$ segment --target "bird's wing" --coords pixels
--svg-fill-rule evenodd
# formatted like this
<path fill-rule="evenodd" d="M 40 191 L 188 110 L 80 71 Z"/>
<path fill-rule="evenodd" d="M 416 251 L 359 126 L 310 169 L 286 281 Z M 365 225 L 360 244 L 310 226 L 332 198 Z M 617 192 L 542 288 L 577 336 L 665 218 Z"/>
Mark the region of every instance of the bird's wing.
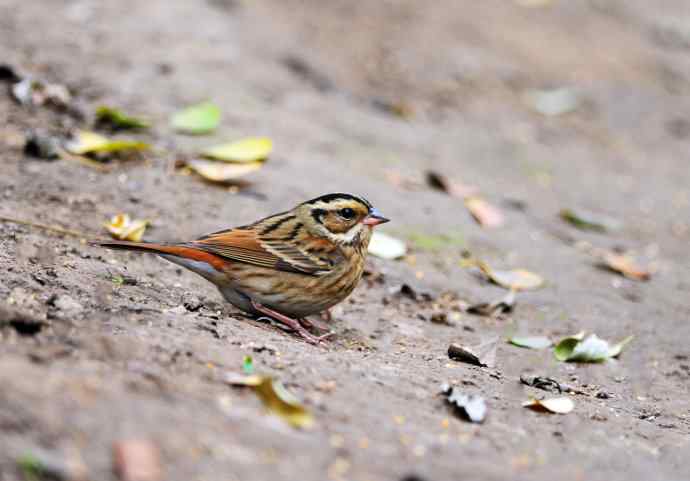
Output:
<path fill-rule="evenodd" d="M 329 241 L 308 236 L 305 229 L 293 216 L 284 214 L 265 219 L 253 225 L 213 233 L 185 245 L 203 250 L 233 261 L 289 272 L 294 272 L 315 275 L 323 274 L 331 270 L 339 259 L 331 251 L 336 248 Z"/>

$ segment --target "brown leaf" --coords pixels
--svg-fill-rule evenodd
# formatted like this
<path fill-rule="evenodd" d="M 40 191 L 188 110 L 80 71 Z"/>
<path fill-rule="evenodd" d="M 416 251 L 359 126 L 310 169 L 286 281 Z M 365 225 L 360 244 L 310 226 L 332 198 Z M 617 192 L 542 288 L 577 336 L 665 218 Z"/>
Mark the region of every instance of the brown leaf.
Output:
<path fill-rule="evenodd" d="M 426 181 L 427 185 L 436 190 L 438 190 L 454 197 L 463 198 L 476 194 L 478 190 L 475 186 L 468 185 L 449 180 L 446 176 L 436 171 L 430 170 L 426 172 Z"/>
<path fill-rule="evenodd" d="M 482 367 L 487 367 L 491 368 L 495 366 L 495 359 L 497 343 L 497 339 L 492 339 L 473 346 L 465 346 L 453 343 L 448 347 L 448 357 L 454 360 Z"/>
<path fill-rule="evenodd" d="M 626 255 L 609 252 L 604 255 L 601 264 L 602 266 L 633 280 L 646 281 L 651 278 L 651 273 L 635 264 L 633 259 Z"/>
<path fill-rule="evenodd" d="M 465 198 L 465 205 L 473 217 L 482 227 L 495 228 L 502 226 L 504 223 L 504 215 L 496 208 L 483 199 L 475 196 Z"/>
<path fill-rule="evenodd" d="M 523 269 L 507 270 L 497 270 L 493 269 L 487 264 L 481 261 L 474 262 L 486 276 L 494 283 L 508 289 L 515 290 L 527 290 L 536 289 L 542 286 L 544 282 L 542 277 L 532 272 Z"/>

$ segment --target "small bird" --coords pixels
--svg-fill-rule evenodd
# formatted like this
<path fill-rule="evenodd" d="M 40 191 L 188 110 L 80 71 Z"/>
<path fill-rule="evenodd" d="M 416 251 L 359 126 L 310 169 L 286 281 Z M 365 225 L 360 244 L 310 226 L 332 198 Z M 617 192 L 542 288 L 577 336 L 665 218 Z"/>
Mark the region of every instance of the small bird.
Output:
<path fill-rule="evenodd" d="M 192 271 L 216 285 L 225 299 L 244 312 L 256 315 L 265 315 L 290 327 L 310 343 L 317 343 L 327 336 L 315 337 L 304 328 L 313 325 L 304 317 L 325 311 L 342 301 L 353 291 L 361 278 L 373 227 L 388 221 L 364 198 L 344 193 L 331 193 L 303 202 L 291 210 L 270 216 L 248 225 L 215 232 L 189 242 L 164 243 L 113 241 L 97 241 L 93 244 L 108 248 L 150 252 Z"/>

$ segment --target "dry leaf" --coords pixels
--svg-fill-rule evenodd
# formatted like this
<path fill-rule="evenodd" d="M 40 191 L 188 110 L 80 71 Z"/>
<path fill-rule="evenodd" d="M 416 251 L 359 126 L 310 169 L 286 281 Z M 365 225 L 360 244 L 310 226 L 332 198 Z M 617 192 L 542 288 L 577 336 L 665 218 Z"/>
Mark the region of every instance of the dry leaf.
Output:
<path fill-rule="evenodd" d="M 582 230 L 589 230 L 599 232 L 604 232 L 608 230 L 614 230 L 620 228 L 620 222 L 614 219 L 579 209 L 562 209 L 559 213 L 559 215 L 563 220 L 576 227 Z"/>
<path fill-rule="evenodd" d="M 513 290 L 527 290 L 536 289 L 542 286 L 544 282 L 542 277 L 529 271 L 523 269 L 509 270 L 495 270 L 483 262 L 479 261 L 475 263 L 480 269 L 491 281 L 500 286 Z"/>
<path fill-rule="evenodd" d="M 454 197 L 464 198 L 476 193 L 478 189 L 475 186 L 467 185 L 449 180 L 446 176 L 438 172 L 430 170 L 426 172 L 426 183 L 432 188 L 446 193 Z"/>
<path fill-rule="evenodd" d="M 203 159 L 192 159 L 186 161 L 186 165 L 205 179 L 213 182 L 226 183 L 236 180 L 252 172 L 259 170 L 262 166 L 264 162 L 256 162 L 241 164 L 234 164 L 214 161 Z"/>
<path fill-rule="evenodd" d="M 495 366 L 495 360 L 497 344 L 497 339 L 492 339 L 473 346 L 465 346 L 453 343 L 448 347 L 448 354 L 449 358 L 457 361 L 475 365 L 482 367 L 487 367 L 491 368 Z"/>
<path fill-rule="evenodd" d="M 277 415 L 293 426 L 307 428 L 313 425 L 314 420 L 312 414 L 278 381 L 266 376 L 250 375 L 252 376 L 240 376 L 233 374 L 228 374 L 225 379 L 228 384 L 235 386 L 244 386 L 251 387 L 261 399 L 268 410 Z"/>
<path fill-rule="evenodd" d="M 96 124 L 109 126 L 115 129 L 144 129 L 150 126 L 149 122 L 124 114 L 121 110 L 106 106 L 100 106 L 96 111 Z"/>
<path fill-rule="evenodd" d="M 606 253 L 603 257 L 602 262 L 602 266 L 633 280 L 646 281 L 651 278 L 651 274 L 649 271 L 637 266 L 629 256 L 612 253 Z"/>
<path fill-rule="evenodd" d="M 380 232 L 374 230 L 368 248 L 368 252 L 372 255 L 379 258 L 391 260 L 403 257 L 407 252 L 406 244 L 401 240 Z"/>
<path fill-rule="evenodd" d="M 121 240 L 125 240 L 137 242 L 141 240 L 149 221 L 147 220 L 132 220 L 128 214 L 120 214 L 113 216 L 109 222 L 104 224 L 109 233 L 115 238 Z"/>
<path fill-rule="evenodd" d="M 239 163 L 251 163 L 264 160 L 268 157 L 272 150 L 272 142 L 270 138 L 256 137 L 251 137 L 237 141 L 208 148 L 202 151 L 203 156 L 211 159 Z"/>
<path fill-rule="evenodd" d="M 522 407 L 527 407 L 534 410 L 559 414 L 566 414 L 571 412 L 574 408 L 574 402 L 569 397 L 559 397 L 557 398 L 552 398 L 537 400 L 539 399 L 534 399 L 524 402 Z"/>
<path fill-rule="evenodd" d="M 479 197 L 474 196 L 465 198 L 465 205 L 473 217 L 481 226 L 485 227 L 494 228 L 502 226 L 504 223 L 504 218 L 502 214 L 498 209 Z"/>

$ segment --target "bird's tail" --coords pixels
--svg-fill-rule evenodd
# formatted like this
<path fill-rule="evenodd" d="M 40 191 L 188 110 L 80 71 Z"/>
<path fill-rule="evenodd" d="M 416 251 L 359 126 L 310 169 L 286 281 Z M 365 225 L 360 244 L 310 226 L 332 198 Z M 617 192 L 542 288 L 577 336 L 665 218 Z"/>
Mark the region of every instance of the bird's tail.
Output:
<path fill-rule="evenodd" d="M 112 240 L 102 241 L 91 241 L 91 245 L 103 247 L 111 249 L 136 251 L 152 253 L 163 256 L 167 259 L 178 258 L 205 263 L 220 271 L 225 266 L 226 262 L 218 256 L 187 244 L 172 244 L 148 242 L 137 242 Z"/>

